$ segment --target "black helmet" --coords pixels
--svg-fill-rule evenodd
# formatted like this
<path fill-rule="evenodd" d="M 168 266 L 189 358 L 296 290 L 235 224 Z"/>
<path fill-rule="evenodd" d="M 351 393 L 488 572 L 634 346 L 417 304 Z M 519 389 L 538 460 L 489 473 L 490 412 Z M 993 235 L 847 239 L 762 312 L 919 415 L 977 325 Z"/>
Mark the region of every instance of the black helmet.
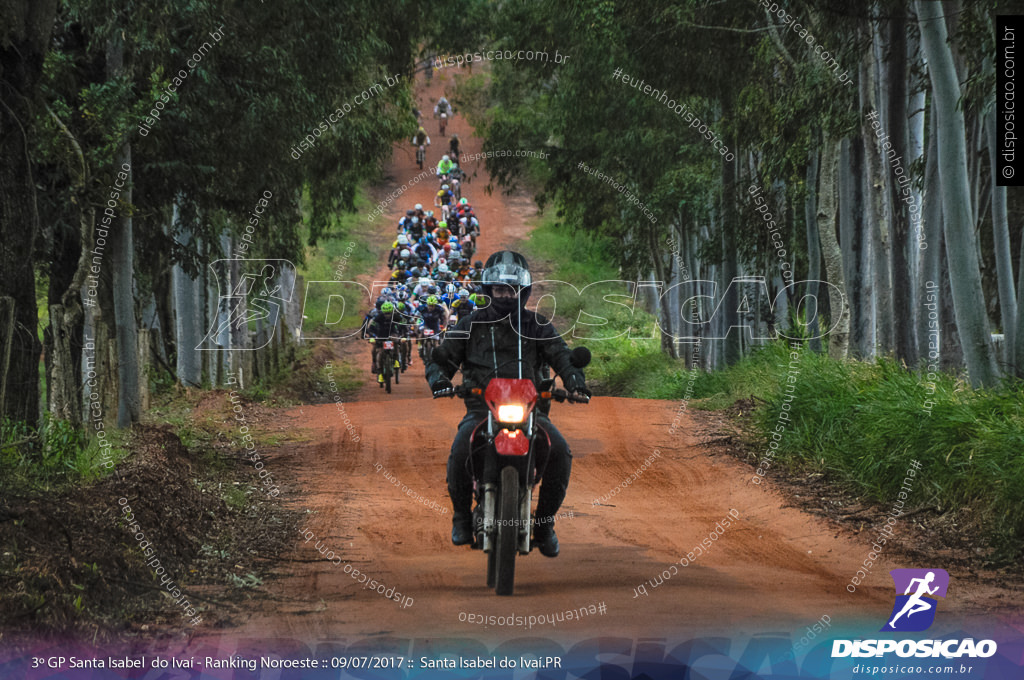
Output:
<path fill-rule="evenodd" d="M 514 251 L 506 250 L 496 252 L 489 257 L 484 267 L 481 282 L 484 292 L 488 297 L 492 297 L 492 285 L 508 285 L 516 289 L 519 293 L 520 305 L 525 305 L 530 293 L 532 285 L 532 279 L 527 261 L 524 256 Z"/>

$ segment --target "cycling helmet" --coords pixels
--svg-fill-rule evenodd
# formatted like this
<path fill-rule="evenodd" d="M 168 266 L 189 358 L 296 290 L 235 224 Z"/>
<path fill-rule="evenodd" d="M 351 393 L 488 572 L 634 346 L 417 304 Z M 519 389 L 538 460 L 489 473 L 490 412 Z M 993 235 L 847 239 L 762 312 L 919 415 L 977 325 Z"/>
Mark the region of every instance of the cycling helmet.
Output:
<path fill-rule="evenodd" d="M 447 253 L 451 251 L 452 245 L 451 247 L 451 243 L 445 243 L 444 247 L 443 245 L 443 250 Z"/>
<path fill-rule="evenodd" d="M 417 211 L 422 211 L 423 207 L 422 204 L 418 203 L 416 205 L 415 203 L 414 210 Z"/>
<path fill-rule="evenodd" d="M 459 288 L 458 295 L 459 298 L 464 300 L 469 298 L 470 294 L 468 290 L 464 288 L 460 289 Z"/>
<path fill-rule="evenodd" d="M 438 304 L 439 304 L 439 300 L 437 296 L 435 295 L 430 295 L 427 299 L 427 305 L 430 306 L 434 306 Z"/>
<path fill-rule="evenodd" d="M 382 304 L 381 311 L 384 313 L 392 313 L 395 308 L 393 302 L 387 301 Z"/>
<path fill-rule="evenodd" d="M 443 220 L 438 223 L 438 227 L 439 229 L 443 228 L 447 228 L 447 221 Z"/>
<path fill-rule="evenodd" d="M 404 249 L 400 251 L 400 256 L 403 260 L 409 257 L 411 253 L 408 249 Z"/>
<path fill-rule="evenodd" d="M 452 283 L 448 283 L 445 288 L 445 293 L 451 295 L 456 294 L 458 288 Z"/>
<path fill-rule="evenodd" d="M 399 260 L 397 269 L 405 269 L 406 265 L 406 264 L 405 260 Z"/>
<path fill-rule="evenodd" d="M 435 285 L 431 284 L 430 286 L 429 284 L 427 291 L 429 295 L 436 295 L 438 292 L 438 287 Z"/>
<path fill-rule="evenodd" d="M 387 298 L 382 295 L 377 298 L 375 305 L 375 307 L 379 310 L 386 301 L 387 303 Z"/>
<path fill-rule="evenodd" d="M 438 266 L 438 271 L 442 273 L 448 273 L 449 271 L 448 265 L 444 263 L 443 263 Z"/>
<path fill-rule="evenodd" d="M 426 217 L 433 217 L 435 211 L 429 210 L 425 212 Z"/>
<path fill-rule="evenodd" d="M 411 223 L 414 225 L 419 223 L 419 218 L 414 216 L 414 217 L 411 218 Z"/>
<path fill-rule="evenodd" d="M 397 296 L 397 298 L 401 304 L 401 302 L 405 302 L 409 297 L 409 293 L 404 290 L 400 290 Z"/>
<path fill-rule="evenodd" d="M 399 234 L 397 241 L 399 245 L 407 245 L 409 244 L 409 240 L 407 236 L 405 234 L 401 234 L 400 236 Z"/>
<path fill-rule="evenodd" d="M 450 188 L 448 184 L 444 184 L 441 186 L 441 190 L 444 191 L 448 191 Z"/>
<path fill-rule="evenodd" d="M 415 212 L 414 210 L 410 209 L 406 211 L 406 215 L 407 217 L 411 217 L 414 216 Z"/>
<path fill-rule="evenodd" d="M 450 158 L 448 154 L 444 154 L 442 157 L 442 161 L 446 161 L 450 160 Z"/>
<path fill-rule="evenodd" d="M 468 203 L 468 199 L 463 197 L 459 201 L 459 205 L 467 205 Z"/>

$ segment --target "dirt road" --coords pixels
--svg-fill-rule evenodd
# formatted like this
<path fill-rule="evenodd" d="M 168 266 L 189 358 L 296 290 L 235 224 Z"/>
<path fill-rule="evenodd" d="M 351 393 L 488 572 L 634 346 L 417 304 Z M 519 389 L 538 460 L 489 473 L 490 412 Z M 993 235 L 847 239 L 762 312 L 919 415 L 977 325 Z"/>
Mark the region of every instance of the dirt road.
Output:
<path fill-rule="evenodd" d="M 690 416 L 683 415 L 676 434 L 669 433 L 678 403 L 599 397 L 588 406 L 556 405 L 551 414 L 572 446 L 574 457 L 572 483 L 557 528 L 563 552 L 556 560 L 534 553 L 518 560 L 516 596 L 498 599 L 484 584 L 484 554 L 450 545 L 450 508 L 445 492 L 445 461 L 462 405 L 453 400 L 431 400 L 419 360 L 389 396 L 369 381 L 357 400 L 344 404 L 344 414 L 333 404 L 292 409 L 280 414 L 290 428 L 307 432 L 312 444 L 287 447 L 267 464 L 293 471 L 298 481 L 281 496 L 292 507 L 311 511 L 290 560 L 279 564 L 276 578 L 265 584 L 277 602 L 253 610 L 243 628 L 227 631 L 232 635 L 304 639 L 441 634 L 478 638 L 538 635 L 556 639 L 618 634 L 630 637 L 795 630 L 827 616 L 833 621 L 864 621 L 880 626 L 893 604 L 888 569 L 913 565 L 878 563 L 854 595 L 845 589 L 871 548 L 863 539 L 840 534 L 823 520 L 791 507 L 767 485 L 750 485 L 750 467 L 699 448 Z M 476 179 L 464 189 L 482 218 L 482 255 L 526 237 L 530 202 L 524 197 L 487 196 L 482 190 L 487 177 L 480 162 Z M 469 616 L 547 615 L 593 605 L 605 609 L 580 620 L 512 627 L 472 623 Z M 402 195 L 381 225 L 389 234 L 402 210 L 416 202 L 430 203 L 433 179 Z M 391 172 L 394 188 L 417 173 L 410 146 L 396 146 Z M 428 159 L 435 162 L 447 143 L 428 114 L 425 119 L 433 144 Z M 449 129 L 459 132 L 468 152 L 480 151 L 464 118 L 456 116 Z M 687 558 L 732 511 L 732 520 L 702 555 Z M 420 110 L 430 112 L 443 86 L 436 78 L 432 88 L 420 92 Z M 353 573 L 367 574 L 396 598 L 391 600 L 361 585 Z M 594 500 L 610 494 L 650 458 L 652 462 L 633 483 L 596 505 Z M 369 363 L 364 343 L 354 344 L 361 367 Z M 343 414 L 351 421 L 358 441 L 343 423 Z"/>

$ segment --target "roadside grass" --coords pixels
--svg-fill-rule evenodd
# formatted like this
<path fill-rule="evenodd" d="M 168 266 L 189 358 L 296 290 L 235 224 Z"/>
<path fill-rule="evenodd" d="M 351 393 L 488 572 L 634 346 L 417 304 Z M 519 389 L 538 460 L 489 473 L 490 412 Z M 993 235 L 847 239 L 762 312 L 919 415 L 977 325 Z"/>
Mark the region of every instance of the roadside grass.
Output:
<path fill-rule="evenodd" d="M 356 212 L 336 215 L 327 234 L 321 236 L 315 246 L 306 245 L 304 264 L 297 269 L 303 280 L 304 309 L 303 336 L 335 337 L 349 334 L 361 325 L 364 310 L 369 307 L 369 293 L 364 287 L 350 283 L 344 286 L 331 283 L 307 288 L 308 282 L 334 282 L 355 281 L 357 275 L 372 271 L 384 259 L 384 250 L 373 245 L 373 238 L 382 228 L 379 220 L 369 221 L 365 218 L 372 206 L 366 190 L 361 188 L 356 197 Z M 301 230 L 302 240 L 308 244 L 308 227 L 304 225 Z"/>
<path fill-rule="evenodd" d="M 1010 560 L 1020 554 L 1024 536 L 1024 388 L 1020 382 L 1007 382 L 995 389 L 974 390 L 953 375 L 940 374 L 932 388 L 920 375 L 906 370 L 889 357 L 872 362 L 831 360 L 826 356 L 803 350 L 791 402 L 792 425 L 780 439 L 775 459 L 785 465 L 827 471 L 857 493 L 884 504 L 895 503 L 912 459 L 922 464 L 907 500 L 908 508 L 932 506 L 941 511 L 970 508 L 984 527 L 999 559 Z M 788 361 L 786 345 L 775 344 L 750 360 L 776 372 L 776 388 L 757 394 L 768 402 L 756 411 L 757 427 L 767 446 L 768 434 L 775 428 L 787 394 L 782 391 Z M 752 369 L 741 367 L 723 372 L 732 376 Z M 929 413 L 923 407 L 929 399 L 933 404 Z"/>
<path fill-rule="evenodd" d="M 27 428 L 23 422 L 15 422 L 5 419 L 0 429 L 0 488 L 31 488 L 43 491 L 51 491 L 73 485 L 82 481 L 88 482 L 102 477 L 128 455 L 127 444 L 128 432 L 111 427 L 104 430 L 105 441 L 111 445 L 106 458 L 98 437 L 88 437 L 86 429 L 75 429 L 66 421 L 53 418 L 49 412 L 45 412 L 39 427 L 34 430 Z"/>

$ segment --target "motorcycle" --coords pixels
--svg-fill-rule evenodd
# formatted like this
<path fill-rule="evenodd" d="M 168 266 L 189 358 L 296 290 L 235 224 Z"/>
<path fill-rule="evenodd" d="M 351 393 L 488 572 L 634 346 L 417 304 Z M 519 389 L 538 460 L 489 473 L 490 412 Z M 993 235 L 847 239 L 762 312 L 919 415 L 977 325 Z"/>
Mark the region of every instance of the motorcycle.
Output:
<path fill-rule="evenodd" d="M 473 547 L 487 554 L 487 587 L 494 588 L 497 595 L 508 596 L 514 594 L 515 562 L 517 555 L 528 555 L 532 549 L 531 536 L 533 490 L 540 482 L 547 464 L 547 437 L 535 422 L 535 414 L 546 411 L 551 402 L 589 403 L 589 397 L 578 397 L 561 389 L 553 389 L 554 379 L 541 380 L 539 393 L 531 378 L 491 378 L 485 390 L 458 385 L 436 396 L 465 398 L 483 396 L 489 410 L 485 428 L 482 422 L 472 436 L 470 461 L 476 505 L 473 511 L 475 536 Z M 585 348 L 575 348 L 571 354 L 572 365 L 584 368 L 590 362 L 590 352 Z"/>

